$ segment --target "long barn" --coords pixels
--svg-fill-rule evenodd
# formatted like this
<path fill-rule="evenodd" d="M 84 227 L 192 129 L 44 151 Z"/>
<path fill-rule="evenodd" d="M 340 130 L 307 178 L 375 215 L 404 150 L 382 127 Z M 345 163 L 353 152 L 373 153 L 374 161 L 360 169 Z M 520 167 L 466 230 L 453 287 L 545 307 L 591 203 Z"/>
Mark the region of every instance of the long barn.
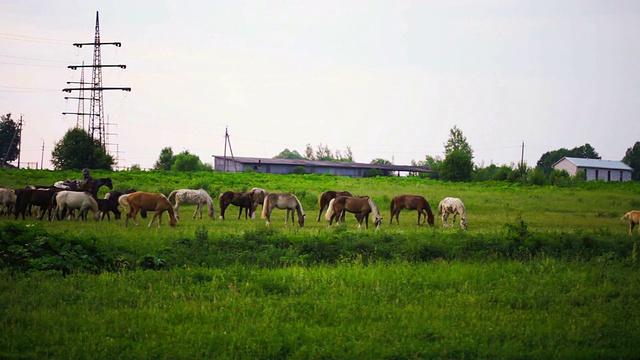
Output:
<path fill-rule="evenodd" d="M 297 159 L 278 159 L 247 157 L 226 157 L 214 155 L 214 171 L 239 172 L 243 172 L 248 170 L 258 172 L 276 174 L 292 174 L 296 168 L 303 167 L 307 174 L 322 174 L 329 173 L 336 175 L 354 177 L 364 177 L 367 171 L 373 169 L 400 174 L 417 173 L 426 173 L 431 171 L 428 167 L 420 166 L 394 165 L 390 165 L 325 161 L 321 161 Z"/>
<path fill-rule="evenodd" d="M 587 181 L 595 180 L 608 181 L 630 181 L 632 178 L 632 168 L 620 161 L 605 160 L 581 158 L 564 157 L 552 165 L 553 168 L 559 170 L 566 170 L 569 174 L 573 176 L 580 170 L 585 171 Z"/>

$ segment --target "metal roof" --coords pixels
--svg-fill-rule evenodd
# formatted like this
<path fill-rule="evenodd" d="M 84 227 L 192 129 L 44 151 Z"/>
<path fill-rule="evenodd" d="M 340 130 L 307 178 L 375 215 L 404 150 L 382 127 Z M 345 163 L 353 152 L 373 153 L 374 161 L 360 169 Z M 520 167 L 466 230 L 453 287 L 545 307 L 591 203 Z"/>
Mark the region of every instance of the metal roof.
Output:
<path fill-rule="evenodd" d="M 433 172 L 426 166 L 393 165 L 357 163 L 352 162 L 321 161 L 301 159 L 278 159 L 250 157 L 227 157 L 227 160 L 239 162 L 239 163 L 255 165 L 255 164 L 268 165 L 281 165 L 304 166 L 326 167 L 341 168 L 376 169 L 395 171 L 420 172 Z M 220 156 L 214 155 L 215 158 L 224 159 L 224 156 Z"/>
<path fill-rule="evenodd" d="M 554 166 L 565 159 L 569 161 L 578 167 L 583 168 L 599 168 L 603 169 L 624 170 L 632 171 L 632 168 L 626 164 L 620 161 L 594 159 L 582 158 L 564 157 L 552 165 Z"/>

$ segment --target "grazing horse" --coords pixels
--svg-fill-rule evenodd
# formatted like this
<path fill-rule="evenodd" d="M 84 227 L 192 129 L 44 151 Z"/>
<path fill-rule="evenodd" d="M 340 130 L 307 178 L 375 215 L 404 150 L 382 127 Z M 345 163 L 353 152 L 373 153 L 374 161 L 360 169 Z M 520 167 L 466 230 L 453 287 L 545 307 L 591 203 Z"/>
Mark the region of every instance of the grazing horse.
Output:
<path fill-rule="evenodd" d="M 434 215 L 429 204 L 425 198 L 419 195 L 398 195 L 391 200 L 390 209 L 391 215 L 390 226 L 393 222 L 394 215 L 399 226 L 399 215 L 402 209 L 413 210 L 417 210 L 418 214 L 418 225 L 420 225 L 421 216 L 424 216 L 424 220 L 427 221 L 430 226 L 434 226 Z"/>
<path fill-rule="evenodd" d="M 640 224 L 640 211 L 636 210 L 632 210 L 624 215 L 621 219 L 622 220 L 628 220 L 629 222 L 629 235 L 632 235 L 633 230 L 635 226 Z M 640 227 L 639 225 L 638 231 L 640 234 Z"/>
<path fill-rule="evenodd" d="M 442 217 L 442 221 L 443 227 L 448 227 L 447 221 L 449 214 L 453 214 L 453 220 L 452 225 L 455 224 L 457 215 L 460 215 L 460 225 L 462 229 L 467 230 L 467 218 L 465 205 L 463 203 L 459 198 L 446 197 L 439 203 L 438 210 L 438 215 Z"/>
<path fill-rule="evenodd" d="M 362 222 L 364 219 L 367 230 L 368 228 L 369 214 L 373 213 L 375 227 L 379 230 L 382 220 L 382 218 L 378 209 L 374 201 L 369 196 L 360 197 L 338 196 L 330 201 L 325 218 L 329 221 L 329 227 L 335 218 L 337 224 L 343 212 L 347 211 L 355 214 L 359 224 L 357 229 L 361 229 Z"/>
<path fill-rule="evenodd" d="M 118 201 L 110 198 L 111 199 L 96 199 L 99 209 L 102 214 L 102 221 L 106 216 L 109 221 L 110 219 L 110 212 L 113 212 L 116 220 L 119 220 L 121 217 L 121 213 L 118 207 Z"/>
<path fill-rule="evenodd" d="M 304 226 L 305 213 L 300 202 L 296 196 L 292 194 L 280 193 L 273 193 L 264 198 L 263 207 L 261 215 L 262 219 L 266 219 L 266 226 L 270 226 L 270 217 L 274 208 L 283 209 L 287 210 L 285 221 L 285 226 L 287 226 L 290 213 L 293 224 L 294 218 L 293 210 L 296 210 L 298 217 L 298 223 L 300 227 Z"/>
<path fill-rule="evenodd" d="M 169 215 L 170 220 L 169 223 L 171 227 L 175 227 L 177 222 L 171 203 L 165 195 L 160 193 L 154 193 L 142 192 L 138 191 L 130 194 L 122 195 L 119 200 L 120 204 L 125 204 L 124 208 L 130 208 L 131 210 L 125 220 L 125 226 L 128 226 L 128 221 L 130 217 L 139 227 L 139 223 L 136 219 L 136 215 L 141 209 L 145 209 L 147 211 L 153 211 L 154 215 L 148 225 L 149 228 L 157 218 L 158 220 L 158 228 L 162 227 L 161 226 L 162 213 L 166 211 Z"/>
<path fill-rule="evenodd" d="M 174 209 L 177 220 L 179 218 L 179 208 L 181 203 L 185 203 L 196 204 L 196 208 L 193 214 L 193 218 L 195 219 L 197 214 L 200 213 L 200 219 L 202 219 L 202 207 L 206 204 L 208 208 L 208 216 L 213 220 L 215 216 L 215 211 L 212 199 L 206 191 L 202 189 L 195 190 L 187 189 L 182 189 L 178 190 L 174 190 L 169 194 L 168 199 L 171 200 L 175 196 L 175 204 Z"/>
<path fill-rule="evenodd" d="M 249 197 L 253 200 L 253 205 L 252 210 L 251 219 L 255 219 L 255 214 L 257 210 L 257 206 L 263 204 L 265 198 L 268 194 L 269 193 L 265 190 L 261 188 L 254 187 L 247 193 Z"/>
<path fill-rule="evenodd" d="M 331 200 L 338 196 L 347 196 L 352 197 L 353 195 L 348 191 L 326 191 L 321 194 L 319 201 L 319 212 L 317 222 L 319 222 L 321 218 L 321 214 L 328 205 Z M 343 213 L 342 218 L 339 220 L 343 222 L 345 221 L 345 217 L 344 217 L 346 213 Z"/>
<path fill-rule="evenodd" d="M 98 204 L 91 194 L 87 192 L 83 192 L 63 190 L 56 193 L 53 199 L 57 205 L 57 219 L 63 219 L 67 209 L 72 210 L 79 210 L 79 216 L 86 220 L 88 211 L 91 210 L 94 214 L 93 218 L 96 222 L 100 220 L 100 212 Z"/>
<path fill-rule="evenodd" d="M 14 190 L 9 188 L 0 187 L 0 215 L 6 214 L 8 217 L 12 211 L 15 204 L 16 204 L 17 196 Z"/>
<path fill-rule="evenodd" d="M 232 204 L 236 206 L 240 207 L 238 218 L 240 220 L 243 208 L 245 211 L 245 219 L 253 216 L 252 210 L 253 208 L 253 199 L 246 193 L 240 192 L 227 191 L 219 195 L 218 199 L 219 199 L 220 214 L 219 219 L 221 220 L 225 220 L 225 212 L 228 206 Z"/>
<path fill-rule="evenodd" d="M 119 198 L 123 195 L 132 193 L 138 191 L 135 189 L 129 189 L 124 191 L 114 190 L 109 192 L 105 194 L 104 199 L 108 199 L 113 200 L 116 204 L 117 205 L 123 206 L 127 212 L 129 212 L 129 208 L 124 206 L 120 203 Z M 143 219 L 147 219 L 147 214 L 146 210 L 141 209 L 140 214 Z M 106 216 L 103 212 L 102 220 Z M 108 212 L 106 215 L 107 215 L 108 218 Z"/>

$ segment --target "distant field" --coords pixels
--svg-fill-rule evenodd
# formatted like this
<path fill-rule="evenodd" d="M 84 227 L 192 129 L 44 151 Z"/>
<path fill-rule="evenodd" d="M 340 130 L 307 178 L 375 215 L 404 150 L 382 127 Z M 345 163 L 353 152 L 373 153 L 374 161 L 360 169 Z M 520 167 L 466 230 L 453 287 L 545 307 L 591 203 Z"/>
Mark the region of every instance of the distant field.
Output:
<path fill-rule="evenodd" d="M 122 221 L 49 221 L 0 219 L 0 329 L 0 358 L 139 358 L 515 358 L 589 358 L 637 356 L 640 341 L 633 335 L 639 326 L 640 279 L 636 245 L 639 235 L 627 236 L 628 224 L 619 218 L 630 209 L 640 209 L 640 186 L 635 183 L 589 183 L 569 188 L 533 187 L 502 183 L 450 183 L 414 178 L 377 178 L 355 179 L 323 175 L 291 175 L 153 172 L 94 172 L 93 177 L 112 177 L 115 188 L 166 193 L 178 188 L 204 188 L 215 198 L 225 190 L 243 191 L 259 186 L 273 192 L 291 192 L 299 197 L 307 214 L 304 228 L 284 226 L 284 211 L 274 210 L 270 230 L 258 216 L 255 220 L 237 220 L 237 207 L 228 208 L 226 222 L 217 220 L 191 218 L 194 206 L 182 206 L 178 227 L 168 228 L 166 214 L 162 229 L 130 226 L 125 228 Z M 348 190 L 357 195 L 370 195 L 380 207 L 384 220 L 381 230 L 357 230 L 353 215 L 341 226 L 328 228 L 325 219 L 317 223 L 319 195 L 326 190 Z M 402 212 L 399 225 L 389 225 L 389 202 L 398 194 L 422 194 L 435 210 L 440 199 L 449 196 L 460 197 L 467 206 L 469 229 L 443 228 L 437 218 L 435 228 L 416 224 L 416 212 Z M 0 170 L 0 186 L 48 185 L 58 180 L 81 177 L 79 172 L 20 170 Z"/>

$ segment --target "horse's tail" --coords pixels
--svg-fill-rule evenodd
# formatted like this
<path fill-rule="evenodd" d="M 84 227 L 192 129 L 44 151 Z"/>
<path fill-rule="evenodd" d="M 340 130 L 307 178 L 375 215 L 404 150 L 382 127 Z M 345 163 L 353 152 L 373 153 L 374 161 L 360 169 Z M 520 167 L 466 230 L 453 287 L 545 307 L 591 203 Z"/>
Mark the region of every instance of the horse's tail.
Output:
<path fill-rule="evenodd" d="M 268 211 L 267 209 L 269 205 L 269 196 L 266 196 L 263 202 L 263 206 L 261 214 L 261 218 L 264 219 L 268 218 L 267 217 L 267 213 Z"/>
<path fill-rule="evenodd" d="M 326 220 L 330 221 L 335 211 L 334 209 L 335 197 L 333 200 L 332 198 L 328 205 L 327 211 L 325 217 Z"/>
<path fill-rule="evenodd" d="M 171 200 L 175 195 L 178 191 L 179 190 L 174 190 L 169 194 L 168 199 L 170 202 Z"/>
<path fill-rule="evenodd" d="M 441 201 L 438 206 L 438 216 L 441 216 L 443 212 L 443 208 L 444 206 L 443 201 Z"/>

